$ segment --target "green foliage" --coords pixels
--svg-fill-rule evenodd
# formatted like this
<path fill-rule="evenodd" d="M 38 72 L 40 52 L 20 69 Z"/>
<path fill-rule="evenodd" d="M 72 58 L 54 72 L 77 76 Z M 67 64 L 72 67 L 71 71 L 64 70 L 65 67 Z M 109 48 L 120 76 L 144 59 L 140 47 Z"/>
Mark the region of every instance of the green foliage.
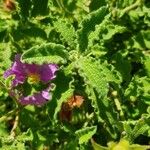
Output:
<path fill-rule="evenodd" d="M 45 63 L 65 63 L 67 61 L 68 57 L 67 53 L 64 47 L 61 45 L 53 43 L 47 43 L 49 44 L 44 44 L 40 46 L 33 47 L 30 49 L 26 51 L 25 52 L 22 57 L 22 59 L 24 62 L 31 63 L 36 63 L 40 64 Z"/>
<path fill-rule="evenodd" d="M 58 20 L 58 21 L 54 23 L 54 25 L 56 29 L 56 31 L 60 33 L 64 41 L 68 43 L 68 45 L 72 48 L 74 48 L 76 43 L 75 40 L 76 40 L 75 37 L 76 39 L 76 34 L 74 28 L 71 24 L 67 23 L 67 21 L 62 20 Z"/>
<path fill-rule="evenodd" d="M 21 149 L 25 149 L 26 148 L 25 143 L 29 141 L 32 141 L 33 139 L 32 134 L 30 130 L 28 130 L 28 131 L 23 133 L 23 134 L 18 136 L 17 140 L 10 138 L 12 137 L 6 137 L 8 138 L 4 137 L 2 137 L 0 138 L 1 144 L 4 146 L 0 147 L 5 150 L 6 149 L 11 150 L 12 149 L 16 149 L 20 148 Z"/>
<path fill-rule="evenodd" d="M 150 68 L 149 70 L 150 62 L 150 57 L 148 56 L 146 56 L 144 62 L 145 69 L 148 76 L 150 77 Z"/>
<path fill-rule="evenodd" d="M 80 51 L 85 51 L 86 47 L 87 49 L 88 41 L 88 36 L 90 32 L 94 30 L 96 24 L 98 24 L 102 22 L 104 18 L 108 11 L 106 6 L 102 7 L 94 12 L 91 13 L 91 15 L 90 13 L 88 17 L 83 20 L 81 24 L 81 28 L 78 32 L 78 36 L 79 48 Z"/>
<path fill-rule="evenodd" d="M 126 31 L 126 28 L 125 27 L 120 25 L 116 25 L 114 24 L 110 21 L 109 20 L 111 16 L 109 13 L 106 17 L 105 15 L 105 17 L 101 24 L 95 26 L 95 30 L 94 31 L 90 33 L 89 38 L 89 47 L 95 46 L 94 45 L 96 40 L 99 44 L 101 44 L 111 40 L 115 34 L 122 33 Z"/>
<path fill-rule="evenodd" d="M 0 102 L 0 149 L 6 149 L 11 150 L 18 149 L 22 150 L 29 149 L 76 150 L 80 149 L 83 150 L 93 149 L 98 150 L 144 150 L 149 149 L 150 137 L 150 10 L 150 2 L 145 0 L 119 0 L 117 1 L 103 0 L 29 0 L 0 1 Z M 59 67 L 55 79 L 50 82 L 52 99 L 43 106 L 22 106 L 18 105 L 18 97 L 13 96 L 11 89 L 11 84 L 16 75 L 12 75 L 5 79 L 3 75 L 5 70 L 11 67 L 16 54 L 21 54 L 21 60 L 23 63 L 38 64 L 56 63 Z M 33 86 L 24 84 L 16 87 L 22 95 L 22 88 L 31 93 Z M 43 83 L 40 88 L 48 86 Z M 28 75 L 25 79 L 28 80 Z"/>
<path fill-rule="evenodd" d="M 129 145 L 129 142 L 123 139 L 121 139 L 119 143 L 111 142 L 110 142 L 106 145 L 108 145 L 108 147 L 104 147 L 100 145 L 93 141 L 92 140 L 92 145 L 94 149 L 95 150 L 146 150 L 150 147 L 148 146 L 143 146 L 136 144 Z"/>
<path fill-rule="evenodd" d="M 108 148 L 100 145 L 98 144 L 93 140 L 91 140 L 92 145 L 94 150 L 108 150 Z"/>
<path fill-rule="evenodd" d="M 97 115 L 97 117 L 100 122 L 105 122 L 109 127 L 111 123 L 111 129 L 109 128 L 106 129 L 112 137 L 116 136 L 116 134 L 112 131 L 114 126 L 116 126 L 116 114 L 114 110 L 112 109 L 111 108 L 111 104 L 112 105 L 109 99 L 106 98 L 108 93 L 108 88 L 109 88 L 108 84 L 109 82 L 113 82 L 120 83 L 121 80 L 120 80 L 119 76 L 117 76 L 116 72 L 114 72 L 111 68 L 110 70 L 106 67 L 110 66 L 106 63 L 100 64 L 97 61 L 97 63 L 88 58 L 82 58 L 78 61 L 79 65 L 79 74 L 83 77 L 87 87 L 87 89 L 86 91 L 89 97 L 92 101 L 92 105 L 94 108 Z"/>
<path fill-rule="evenodd" d="M 78 61 L 79 65 L 79 73 L 80 73 L 82 77 L 83 75 L 85 82 L 86 80 L 86 84 L 88 84 L 94 88 L 96 89 L 96 90 L 100 95 L 100 97 L 105 97 L 108 91 L 107 79 L 106 81 L 104 75 L 102 72 L 102 68 L 98 67 L 97 66 L 99 65 L 95 63 L 97 62 L 91 62 L 93 61 L 88 58 L 82 58 Z M 102 80 L 99 80 L 100 79 Z"/>
<path fill-rule="evenodd" d="M 144 117 L 140 119 L 133 124 L 135 125 L 133 129 L 132 130 L 132 125 L 129 120 L 129 122 L 124 122 L 123 125 L 126 133 L 126 137 L 129 141 L 130 142 L 132 143 L 134 140 L 135 139 L 141 134 L 143 134 L 144 136 L 145 132 L 146 132 L 150 129 L 149 124 L 150 124 L 148 120 L 149 120 L 149 117 Z"/>
<path fill-rule="evenodd" d="M 83 129 L 77 130 L 75 133 L 79 140 L 79 144 L 84 144 L 82 143 L 86 142 L 91 139 L 91 138 L 96 132 L 96 127 L 94 126 L 92 127 L 87 127 Z"/>
<path fill-rule="evenodd" d="M 48 0 L 37 0 L 39 1 L 33 0 L 33 6 L 31 14 L 33 16 L 42 15 L 46 15 L 48 12 Z"/>
<path fill-rule="evenodd" d="M 70 89 L 68 90 L 62 94 L 62 95 L 57 104 L 57 106 L 55 110 L 54 119 L 55 120 L 57 120 L 57 116 L 61 109 L 62 103 L 67 101 L 73 94 L 73 91 L 74 90 Z"/>

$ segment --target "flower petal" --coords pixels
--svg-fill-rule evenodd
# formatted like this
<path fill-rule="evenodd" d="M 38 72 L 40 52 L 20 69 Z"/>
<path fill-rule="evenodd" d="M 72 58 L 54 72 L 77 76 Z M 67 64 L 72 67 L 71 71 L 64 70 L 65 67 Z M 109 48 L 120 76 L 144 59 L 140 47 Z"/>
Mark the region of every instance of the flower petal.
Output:
<path fill-rule="evenodd" d="M 30 96 L 23 97 L 20 99 L 20 103 L 23 105 L 36 105 L 40 106 L 44 104 L 49 100 L 51 99 L 51 96 L 48 90 L 44 90 L 39 93 L 35 93 L 34 95 Z"/>
<path fill-rule="evenodd" d="M 39 73 L 40 67 L 39 65 L 35 64 L 25 64 L 25 70 L 27 74 L 31 74 L 29 73 L 35 74 Z"/>
<path fill-rule="evenodd" d="M 12 85 L 13 87 L 18 85 L 19 84 L 23 84 L 25 80 L 26 76 L 24 69 L 24 65 L 20 60 L 20 56 L 22 55 L 17 54 L 15 58 L 15 61 L 12 65 L 12 67 L 4 72 L 4 78 L 6 78 L 10 76 L 11 75 L 15 75 L 15 77 L 12 82 Z"/>
<path fill-rule="evenodd" d="M 56 77 L 55 73 L 58 69 L 58 66 L 55 64 L 45 64 L 41 66 L 40 74 L 41 78 L 41 81 L 45 82 L 49 82 L 47 81 L 54 79 Z"/>
<path fill-rule="evenodd" d="M 17 86 L 19 84 L 23 84 L 25 81 L 25 76 L 19 75 L 16 74 L 15 79 L 13 79 L 12 84 L 13 87 Z"/>
<path fill-rule="evenodd" d="M 17 54 L 15 58 L 15 60 L 10 69 L 6 70 L 4 74 L 4 78 L 6 78 L 10 76 L 10 75 L 14 75 L 12 82 L 12 93 L 9 94 L 13 96 L 20 97 L 19 102 L 23 105 L 38 105 L 40 106 L 44 104 L 49 100 L 51 99 L 51 95 L 49 92 L 52 86 L 48 85 L 47 89 L 43 90 L 33 94 L 34 95 L 23 96 L 25 91 L 26 86 L 22 86 L 17 88 L 15 88 L 17 85 L 26 83 L 27 85 L 31 83 L 27 81 L 29 80 L 27 79 L 35 79 L 38 81 L 41 81 L 46 83 L 53 79 L 56 77 L 55 73 L 58 69 L 58 66 L 55 64 L 43 64 L 45 65 L 31 64 L 23 63 L 20 61 L 21 55 L 19 54 Z M 40 83 L 39 87 L 42 85 L 44 88 L 43 84 Z M 18 92 L 14 92 L 15 90 Z M 36 82 L 38 83 L 40 82 Z M 48 84 L 44 84 L 46 85 Z M 35 84 L 34 86 L 36 86 Z M 14 89 L 15 89 L 14 91 L 13 90 Z M 25 82 L 26 81 L 28 82 Z"/>
<path fill-rule="evenodd" d="M 24 65 L 23 63 L 19 62 L 17 62 L 15 61 L 12 66 L 11 68 L 14 74 L 25 74 Z"/>
<path fill-rule="evenodd" d="M 9 69 L 5 71 L 4 74 L 4 78 L 7 78 L 9 76 L 14 74 L 15 73 L 11 70 L 13 69 Z"/>

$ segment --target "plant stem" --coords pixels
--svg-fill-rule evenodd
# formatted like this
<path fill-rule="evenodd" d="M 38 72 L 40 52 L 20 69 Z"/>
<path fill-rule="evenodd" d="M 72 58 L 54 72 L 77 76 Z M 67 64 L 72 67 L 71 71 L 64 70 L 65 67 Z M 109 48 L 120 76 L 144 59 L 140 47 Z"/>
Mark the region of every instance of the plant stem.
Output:
<path fill-rule="evenodd" d="M 129 11 L 134 9 L 141 5 L 141 4 L 143 0 L 137 0 L 135 3 L 127 7 L 122 10 L 122 14 L 128 13 Z"/>
<path fill-rule="evenodd" d="M 121 104 L 119 100 L 120 99 L 118 94 L 117 91 L 113 91 L 111 95 L 112 95 L 117 109 L 119 111 L 120 117 L 123 121 L 124 119 L 124 114 L 122 109 Z"/>
<path fill-rule="evenodd" d="M 7 88 L 6 88 L 4 83 L 0 80 L 0 87 L 6 89 L 7 91 Z M 1 76 L 1 75 L 0 74 L 0 76 Z"/>
<path fill-rule="evenodd" d="M 19 111 L 17 111 L 16 114 L 16 116 L 14 124 L 10 134 L 10 137 L 14 139 L 15 135 L 16 137 L 16 132 L 15 132 L 19 122 Z"/>
<path fill-rule="evenodd" d="M 9 112 L 0 118 L 0 122 L 1 122 L 5 121 L 8 117 L 14 114 L 18 111 L 19 108 L 15 108 L 15 109 Z"/>
<path fill-rule="evenodd" d="M 123 111 L 121 107 L 121 105 L 118 98 L 115 98 L 114 101 L 118 111 L 120 112 L 120 116 L 124 121 L 124 115 Z"/>
<path fill-rule="evenodd" d="M 65 7 L 62 0 L 56 0 L 57 3 L 60 8 L 70 14 L 73 14 L 66 8 Z"/>

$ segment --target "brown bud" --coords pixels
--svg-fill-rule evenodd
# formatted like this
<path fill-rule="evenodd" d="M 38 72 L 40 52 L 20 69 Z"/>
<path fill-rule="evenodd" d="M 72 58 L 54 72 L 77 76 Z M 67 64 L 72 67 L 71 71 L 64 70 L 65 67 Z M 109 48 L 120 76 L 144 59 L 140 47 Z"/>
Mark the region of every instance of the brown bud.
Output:
<path fill-rule="evenodd" d="M 60 113 L 59 114 L 61 120 L 64 121 L 71 121 L 72 117 L 72 110 L 74 107 L 78 107 L 79 108 L 82 104 L 84 100 L 82 96 L 77 95 L 73 95 L 72 97 L 67 100 L 67 102 L 63 103 L 61 109 Z"/>
<path fill-rule="evenodd" d="M 59 114 L 60 120 L 63 121 L 71 121 L 72 117 L 72 111 L 67 103 L 63 103 L 61 109 L 60 113 Z"/>
<path fill-rule="evenodd" d="M 69 106 L 71 109 L 75 107 L 78 107 L 79 108 L 82 104 L 84 100 L 82 96 L 76 95 L 75 95 L 71 97 L 67 102 Z"/>
<path fill-rule="evenodd" d="M 14 0 L 5 0 L 4 2 L 4 6 L 7 11 L 12 11 L 16 9 L 15 3 Z"/>

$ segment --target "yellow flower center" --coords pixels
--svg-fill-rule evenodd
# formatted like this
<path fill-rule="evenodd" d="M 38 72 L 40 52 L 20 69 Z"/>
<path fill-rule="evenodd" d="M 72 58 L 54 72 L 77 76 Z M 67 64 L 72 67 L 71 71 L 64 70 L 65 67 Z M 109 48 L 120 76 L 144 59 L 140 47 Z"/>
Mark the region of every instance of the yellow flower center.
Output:
<path fill-rule="evenodd" d="M 35 73 L 31 73 L 29 74 L 28 75 L 28 82 L 31 84 L 35 84 L 39 82 L 40 80 L 40 75 Z"/>

